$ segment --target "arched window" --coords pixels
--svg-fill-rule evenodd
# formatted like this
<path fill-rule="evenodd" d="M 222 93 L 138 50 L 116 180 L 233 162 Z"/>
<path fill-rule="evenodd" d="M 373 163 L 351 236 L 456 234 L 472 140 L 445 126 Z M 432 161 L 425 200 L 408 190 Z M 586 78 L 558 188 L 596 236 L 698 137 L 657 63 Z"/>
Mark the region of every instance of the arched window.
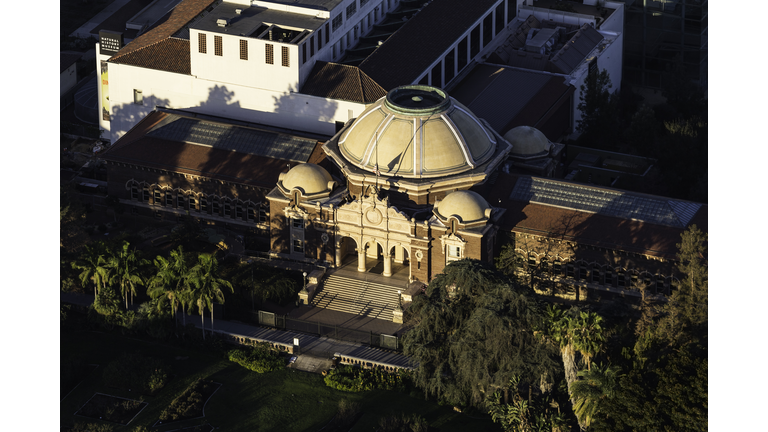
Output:
<path fill-rule="evenodd" d="M 225 217 L 231 218 L 232 214 L 232 203 L 230 199 L 228 198 L 224 198 L 223 200 L 224 214 Z"/>
<path fill-rule="evenodd" d="M 621 288 L 626 287 L 626 271 L 623 269 L 619 269 L 617 272 L 617 276 L 616 280 L 617 282 L 617 286 Z"/>
<path fill-rule="evenodd" d="M 593 264 L 591 270 L 591 282 L 599 284 L 601 281 L 601 269 L 599 265 Z"/>
<path fill-rule="evenodd" d="M 138 200 L 139 198 L 139 187 L 138 183 L 134 181 L 134 182 L 131 183 L 130 188 L 131 199 L 134 200 Z"/>

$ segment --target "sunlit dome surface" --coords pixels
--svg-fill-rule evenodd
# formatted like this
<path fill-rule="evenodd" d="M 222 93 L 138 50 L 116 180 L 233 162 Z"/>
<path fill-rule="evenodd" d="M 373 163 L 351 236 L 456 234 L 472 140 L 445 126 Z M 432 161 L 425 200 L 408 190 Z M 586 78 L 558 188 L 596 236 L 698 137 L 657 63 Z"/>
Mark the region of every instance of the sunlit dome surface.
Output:
<path fill-rule="evenodd" d="M 289 170 L 281 179 L 282 186 L 288 191 L 295 189 L 301 190 L 304 195 L 311 195 L 329 191 L 333 188 L 329 185 L 333 180 L 330 174 L 323 168 L 318 165 L 310 163 L 306 163 L 297 165 Z"/>
<path fill-rule="evenodd" d="M 339 148 L 343 156 L 355 166 L 373 172 L 377 166 L 381 175 L 411 178 L 429 178 L 461 173 L 469 170 L 491 159 L 496 147 L 496 139 L 491 131 L 466 108 L 441 89 L 428 86 L 415 85 L 398 87 L 366 109 L 340 137 Z"/>
<path fill-rule="evenodd" d="M 474 191 L 463 190 L 450 193 L 441 201 L 435 206 L 434 211 L 437 216 L 443 220 L 446 220 L 451 217 L 456 217 L 463 223 L 467 223 L 479 221 L 486 218 L 487 210 L 491 208 L 485 199 L 480 195 Z"/>

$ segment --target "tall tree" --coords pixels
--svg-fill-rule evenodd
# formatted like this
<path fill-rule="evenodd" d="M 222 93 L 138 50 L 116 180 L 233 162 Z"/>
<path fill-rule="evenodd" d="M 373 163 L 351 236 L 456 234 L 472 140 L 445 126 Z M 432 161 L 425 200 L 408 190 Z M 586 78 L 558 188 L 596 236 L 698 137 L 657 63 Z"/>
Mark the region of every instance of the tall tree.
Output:
<path fill-rule="evenodd" d="M 591 361 L 600 351 L 604 341 L 602 325 L 602 317 L 593 312 L 587 312 L 581 311 L 577 320 L 571 320 L 572 326 L 570 330 L 572 333 L 572 337 L 574 348 L 583 356 L 583 362 L 587 365 L 587 369 L 591 369 Z"/>
<path fill-rule="evenodd" d="M 107 264 L 106 256 L 108 252 L 106 245 L 102 242 L 98 242 L 93 245 L 86 245 L 78 260 L 72 262 L 72 267 L 77 270 L 80 270 L 79 278 L 84 288 L 92 282 L 94 286 L 94 297 L 96 298 L 99 291 L 107 286 L 111 275 L 111 271 Z"/>
<path fill-rule="evenodd" d="M 162 297 L 166 297 L 170 303 L 172 318 L 176 324 L 176 312 L 178 305 L 182 305 L 183 310 L 188 303 L 185 298 L 189 293 L 190 289 L 188 284 L 189 268 L 187 264 L 187 260 L 182 246 L 178 246 L 178 248 L 171 251 L 169 259 L 158 255 L 154 262 L 156 273 L 151 280 L 148 294 L 154 299 Z"/>
<path fill-rule="evenodd" d="M 615 150 L 619 140 L 620 130 L 616 115 L 618 104 L 617 96 L 610 91 L 612 84 L 607 71 L 603 69 L 594 75 L 587 77 L 585 84 L 581 85 L 580 101 L 576 108 L 581 112 L 581 119 L 577 121 L 577 131 L 581 133 L 579 140 L 580 144 L 607 150 Z"/>
<path fill-rule="evenodd" d="M 119 285 L 121 294 L 125 297 L 125 308 L 128 309 L 128 296 L 131 295 L 131 304 L 133 304 L 133 297 L 136 293 L 136 287 L 145 285 L 144 279 L 141 274 L 142 267 L 146 265 L 148 261 L 140 257 L 140 253 L 135 250 L 130 248 L 129 242 L 123 241 L 121 247 L 111 254 L 107 261 L 107 265 L 112 271 L 112 279 Z"/>
<path fill-rule="evenodd" d="M 578 369 L 576 361 L 576 353 L 581 354 L 589 370 L 589 361 L 601 350 L 603 339 L 601 323 L 602 318 L 596 313 L 580 311 L 574 307 L 566 313 L 553 304 L 547 311 L 547 328 L 544 336 L 560 349 L 569 395 L 572 395 L 572 386 L 577 381 Z M 576 402 L 571 396 L 571 403 L 575 408 Z M 585 427 L 581 420 L 577 417 L 581 428 Z"/>
<path fill-rule="evenodd" d="M 189 282 L 193 289 L 192 297 L 195 297 L 195 302 L 199 309 L 201 316 L 203 331 L 203 338 L 205 338 L 204 325 L 204 311 L 206 307 L 210 310 L 211 316 L 211 331 L 214 327 L 213 304 L 214 300 L 220 303 L 224 303 L 224 296 L 221 288 L 228 288 L 231 292 L 235 292 L 232 285 L 229 281 L 219 277 L 218 270 L 218 261 L 214 254 L 200 254 L 198 257 L 198 262 L 190 271 Z"/>
<path fill-rule="evenodd" d="M 578 371 L 578 375 L 581 379 L 574 382 L 570 387 L 570 396 L 574 402 L 573 409 L 579 423 L 588 428 L 597 414 L 603 409 L 606 399 L 611 400 L 616 397 L 618 385 L 618 379 L 620 376 L 620 368 L 616 366 L 604 366 L 595 365 L 587 370 Z"/>
<path fill-rule="evenodd" d="M 415 382 L 428 394 L 453 403 L 479 405 L 497 389 L 505 389 L 513 375 L 520 375 L 529 382 L 537 380 L 543 372 L 554 370 L 555 364 L 550 357 L 554 352 L 534 336 L 534 330 L 541 325 L 542 315 L 538 306 L 530 296 L 530 289 L 511 285 L 508 279 L 483 262 L 472 260 L 461 260 L 449 264 L 429 285 L 424 295 L 416 297 L 408 310 L 408 321 L 414 326 L 404 337 L 404 353 L 418 363 Z"/>
<path fill-rule="evenodd" d="M 682 242 L 678 244 L 679 269 L 683 274 L 679 288 L 674 291 L 666 303 L 656 308 L 649 307 L 643 311 L 642 323 L 636 327 L 637 338 L 632 349 L 624 349 L 624 355 L 628 360 L 626 375 L 620 378 L 617 396 L 610 400 L 602 400 L 600 412 L 594 417 L 593 429 L 600 431 L 627 430 L 666 430 L 685 431 L 706 430 L 708 425 L 708 362 L 707 235 L 693 225 L 681 235 Z"/>

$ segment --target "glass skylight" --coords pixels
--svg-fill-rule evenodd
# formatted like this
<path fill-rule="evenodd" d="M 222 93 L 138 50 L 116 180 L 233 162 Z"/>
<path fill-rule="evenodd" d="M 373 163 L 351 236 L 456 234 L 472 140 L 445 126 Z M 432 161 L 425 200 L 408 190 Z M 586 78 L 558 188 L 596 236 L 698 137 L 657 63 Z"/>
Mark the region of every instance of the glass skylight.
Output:
<path fill-rule="evenodd" d="M 603 215 L 636 220 L 681 228 L 685 227 L 702 205 L 694 203 L 659 199 L 627 193 L 530 178 L 521 178 L 517 182 L 510 196 L 514 200 L 525 201 L 595 213 Z"/>

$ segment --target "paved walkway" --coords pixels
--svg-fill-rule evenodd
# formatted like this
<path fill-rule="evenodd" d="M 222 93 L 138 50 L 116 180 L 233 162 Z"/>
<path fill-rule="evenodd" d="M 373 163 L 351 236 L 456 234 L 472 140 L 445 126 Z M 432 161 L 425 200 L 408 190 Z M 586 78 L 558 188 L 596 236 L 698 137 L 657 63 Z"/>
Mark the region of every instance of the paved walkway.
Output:
<path fill-rule="evenodd" d="M 292 345 L 295 337 L 299 339 L 299 345 L 301 353 L 294 367 L 304 370 L 315 371 L 324 367 L 332 356 L 337 353 L 363 360 L 376 362 L 401 367 L 407 367 L 411 366 L 410 360 L 402 354 L 361 344 L 297 332 L 257 326 L 219 319 L 214 321 L 214 330 L 218 332 Z M 93 295 L 61 293 L 61 302 L 84 306 L 89 306 L 93 301 Z M 330 312 L 339 319 L 343 319 L 340 312 L 307 307 L 297 309 L 315 310 L 314 316 L 318 317 L 323 311 Z M 201 328 L 201 318 L 198 314 L 185 317 L 187 323 L 194 324 L 197 328 Z M 210 329 L 210 315 L 206 313 L 205 325 L 206 329 Z M 382 325 L 393 324 L 382 320 L 373 320 L 379 322 L 372 325 Z M 342 314 L 351 317 L 355 317 L 348 314 Z M 332 325 L 334 323 L 323 323 Z"/>

